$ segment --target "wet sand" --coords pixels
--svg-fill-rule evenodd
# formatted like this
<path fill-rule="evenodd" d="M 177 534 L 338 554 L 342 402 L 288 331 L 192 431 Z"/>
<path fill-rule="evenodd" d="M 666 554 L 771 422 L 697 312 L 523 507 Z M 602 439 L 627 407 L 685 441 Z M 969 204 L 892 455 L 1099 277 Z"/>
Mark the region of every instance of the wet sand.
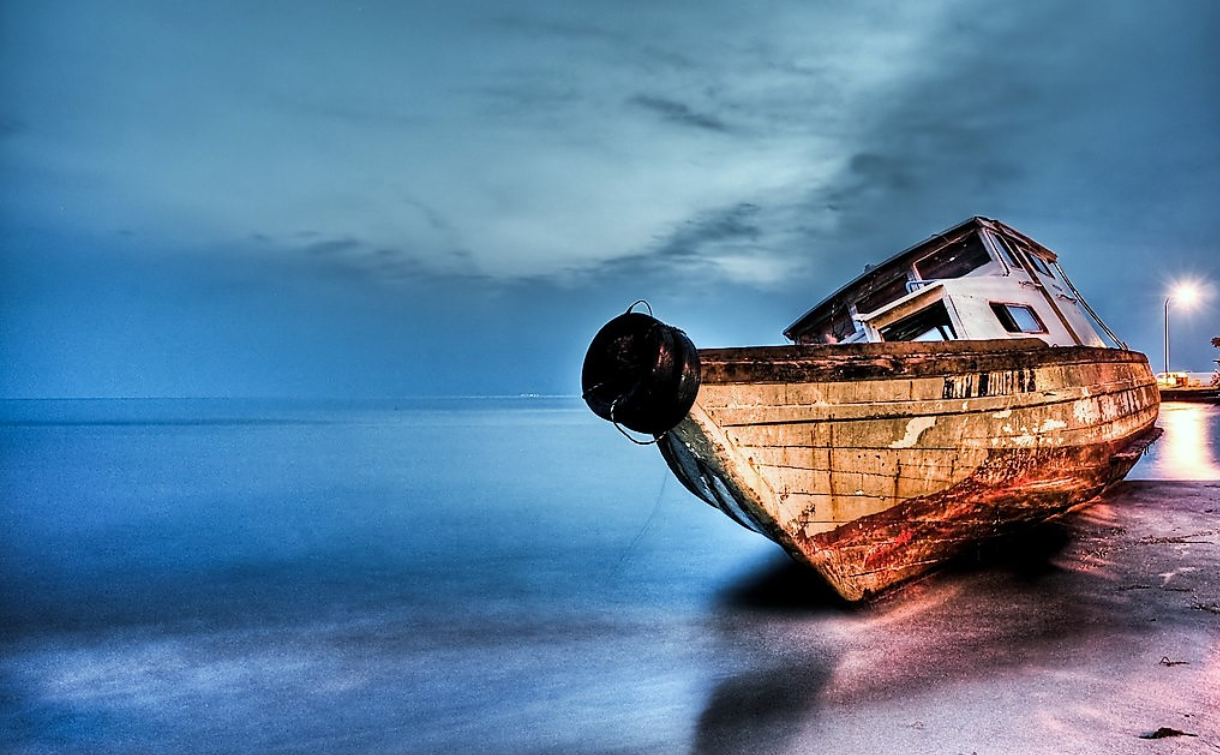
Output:
<path fill-rule="evenodd" d="M 794 600 L 801 577 L 787 566 L 739 589 L 732 599 L 741 613 L 728 613 L 719 629 L 725 649 L 739 654 L 746 669 L 721 681 L 700 718 L 694 752 L 1115 753 L 1184 753 L 1220 751 L 1220 484 L 1135 481 L 1122 484 L 1100 503 L 1038 531 L 979 549 L 958 565 L 862 607 L 837 606 L 832 598 Z M 768 613 L 771 619 L 737 627 L 733 615 Z"/>

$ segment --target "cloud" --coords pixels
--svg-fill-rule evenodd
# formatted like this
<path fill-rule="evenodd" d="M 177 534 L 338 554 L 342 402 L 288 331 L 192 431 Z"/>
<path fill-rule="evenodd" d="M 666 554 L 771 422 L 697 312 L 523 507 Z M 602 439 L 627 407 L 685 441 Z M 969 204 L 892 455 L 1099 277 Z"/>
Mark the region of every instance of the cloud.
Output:
<path fill-rule="evenodd" d="M 508 10 L 482 3 L 247 6 L 236 3 L 164 7 L 125 2 L 68 13 L 50 3 L 6 2 L 0 135 L 0 231 L 39 229 L 66 239 L 62 255 L 111 253 L 132 278 L 164 279 L 155 260 L 211 255 L 232 287 L 208 295 L 250 298 L 256 311 L 279 312 L 258 293 L 284 285 L 336 308 L 377 308 L 375 333 L 392 334 L 389 322 L 413 321 L 399 306 L 431 289 L 503 329 L 503 339 L 545 320 L 516 321 L 522 301 L 577 310 L 642 295 L 675 297 L 693 319 L 719 323 L 710 341 L 749 336 L 701 296 L 728 310 L 749 306 L 774 315 L 777 328 L 861 269 L 972 214 L 997 216 L 1065 253 L 1065 265 L 1098 309 L 1121 312 L 1115 329 L 1156 345 L 1158 322 L 1109 292 L 1145 292 L 1149 256 L 1165 271 L 1209 275 L 1220 186 L 1220 94 L 1214 86 L 1220 7 L 1209 0 L 1187 0 L 1150 10 L 1136 4 L 988 3 L 770 3 L 764 11 L 734 3 L 558 5 L 526 1 Z M 206 317 L 201 291 L 192 316 Z"/>
<path fill-rule="evenodd" d="M 627 100 L 630 104 L 658 114 L 665 121 L 681 125 L 716 132 L 727 133 L 731 130 L 722 120 L 711 114 L 695 112 L 688 106 L 682 103 L 662 98 L 643 95 L 637 95 Z"/>
<path fill-rule="evenodd" d="M 305 251 L 311 254 L 324 255 L 333 255 L 348 252 L 357 249 L 361 246 L 360 242 L 350 238 L 336 239 L 315 242 L 306 246 Z"/>
<path fill-rule="evenodd" d="M 696 255 L 709 245 L 728 243 L 756 243 L 762 234 L 758 221 L 760 207 L 750 203 L 741 203 L 719 212 L 708 213 L 688 221 L 659 249 L 659 254 L 669 256 Z"/>
<path fill-rule="evenodd" d="M 818 98 L 802 93 L 817 65 L 809 56 L 797 62 L 781 47 L 709 44 L 706 29 L 738 14 L 713 7 L 710 18 L 690 18 L 666 8 L 628 14 L 612 9 L 571 11 L 527 4 L 510 20 L 487 23 L 468 10 L 430 10 L 417 20 L 373 8 L 348 14 L 307 5 L 289 19 L 258 11 L 237 27 L 225 27 L 223 6 L 213 16 L 181 8 L 154 15 L 119 3 L 102 17 L 41 19 L 41 37 L 53 42 L 9 51 L 11 62 L 32 77 L 51 69 L 49 55 L 66 62 L 65 98 L 47 100 L 35 80 L 13 100 L 18 111 L 41 111 L 40 133 L 57 117 L 75 126 L 55 139 L 42 139 L 21 156 L 57 177 L 57 198 L 81 229 L 127 228 L 167 243 L 223 243 L 250 233 L 284 239 L 307 222 L 327 239 L 357 238 L 373 248 L 412 248 L 419 262 L 447 267 L 458 249 L 476 270 L 503 278 L 550 274 L 643 252 L 657 235 L 715 207 L 748 200 L 749 195 L 808 177 L 792 157 L 802 117 L 819 118 Z M 24 201 L 22 214 L 58 218 L 48 205 Z M 736 137 L 737 142 L 714 144 L 689 138 L 695 133 Z M 653 77 L 656 89 L 640 93 L 642 76 Z M 96 98 L 97 91 L 124 92 L 124 97 Z M 97 196 L 101 184 L 118 189 Z"/>

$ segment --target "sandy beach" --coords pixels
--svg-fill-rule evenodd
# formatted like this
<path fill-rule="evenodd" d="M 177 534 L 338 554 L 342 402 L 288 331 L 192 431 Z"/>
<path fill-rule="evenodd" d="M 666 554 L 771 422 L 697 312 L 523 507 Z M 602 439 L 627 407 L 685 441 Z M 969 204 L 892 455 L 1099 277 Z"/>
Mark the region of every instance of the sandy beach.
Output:
<path fill-rule="evenodd" d="M 724 644 L 749 658 L 748 670 L 720 682 L 700 720 L 695 752 L 765 752 L 1066 753 L 1212 752 L 1220 748 L 1220 528 L 1220 484 L 1140 481 L 1125 483 L 1104 501 L 1071 518 L 1023 537 L 982 548 L 955 569 L 926 579 L 864 607 L 845 609 L 792 599 L 798 577 L 782 568 L 740 591 L 735 598 L 741 612 L 769 615 L 766 633 L 735 628 L 731 619 L 722 630 Z"/>

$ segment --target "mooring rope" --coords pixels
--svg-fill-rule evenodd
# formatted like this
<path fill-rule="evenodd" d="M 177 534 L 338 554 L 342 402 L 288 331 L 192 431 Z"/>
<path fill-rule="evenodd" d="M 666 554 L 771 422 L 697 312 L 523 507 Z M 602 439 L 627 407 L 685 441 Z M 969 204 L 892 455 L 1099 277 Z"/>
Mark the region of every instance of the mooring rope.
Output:
<path fill-rule="evenodd" d="M 664 438 L 668 431 L 659 435 L 654 436 L 653 440 L 645 441 L 641 441 L 629 434 L 626 430 L 615 418 L 615 409 L 618 402 L 622 397 L 620 396 L 611 403 L 609 414 L 610 414 L 610 420 L 615 427 L 626 438 L 636 445 L 645 446 L 657 444 Z"/>
<path fill-rule="evenodd" d="M 649 317 L 654 317 L 653 311 L 649 303 L 645 299 L 640 299 L 631 304 L 626 311 L 626 313 L 631 313 L 637 305 L 643 304 L 647 308 Z"/>

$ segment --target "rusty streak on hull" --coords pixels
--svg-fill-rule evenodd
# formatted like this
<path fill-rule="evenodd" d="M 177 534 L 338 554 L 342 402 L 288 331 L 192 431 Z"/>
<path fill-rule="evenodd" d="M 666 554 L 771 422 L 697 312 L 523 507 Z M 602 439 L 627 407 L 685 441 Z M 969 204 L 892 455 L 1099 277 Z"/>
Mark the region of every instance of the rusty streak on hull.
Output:
<path fill-rule="evenodd" d="M 1086 347 L 1049 347 L 1033 339 L 701 350 L 704 383 L 688 416 L 662 440 L 661 449 L 672 470 L 698 496 L 783 546 L 795 558 L 816 568 L 845 598 L 855 601 L 923 573 L 959 553 L 968 543 L 1053 517 L 1095 497 L 1126 474 L 1154 435 L 1160 396 L 1145 356 L 1136 352 Z"/>

